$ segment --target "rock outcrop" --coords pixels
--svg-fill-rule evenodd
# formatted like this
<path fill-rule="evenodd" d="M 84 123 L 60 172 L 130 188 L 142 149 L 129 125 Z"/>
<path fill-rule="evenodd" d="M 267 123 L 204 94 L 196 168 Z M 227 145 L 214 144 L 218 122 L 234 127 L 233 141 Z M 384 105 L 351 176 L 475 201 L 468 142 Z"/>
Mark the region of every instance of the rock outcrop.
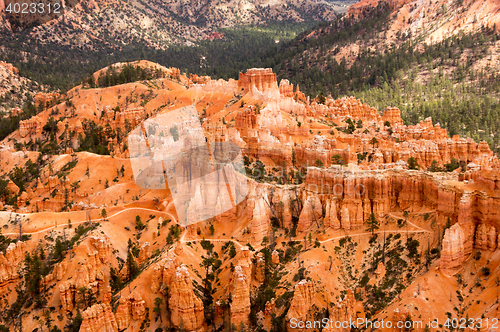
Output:
<path fill-rule="evenodd" d="M 275 249 L 272 253 L 272 263 L 276 265 L 280 263 L 280 256 L 278 251 L 276 250 Z"/>
<path fill-rule="evenodd" d="M 268 208 L 263 198 L 259 198 L 261 199 L 256 199 L 254 208 L 253 209 L 253 216 L 251 228 L 252 238 L 252 242 L 255 244 L 260 244 L 264 238 L 268 235 L 269 223 Z"/>
<path fill-rule="evenodd" d="M 490 224 L 481 223 L 476 227 L 474 246 L 476 248 L 483 250 L 495 251 L 497 248 L 497 242 L 498 240 L 496 227 Z"/>
<path fill-rule="evenodd" d="M 101 262 L 105 264 L 108 262 L 108 258 L 112 251 L 112 247 L 109 240 L 109 237 L 105 235 L 100 234 L 98 235 L 94 235 L 90 237 L 90 242 L 96 249 L 98 253 L 98 256 Z"/>
<path fill-rule="evenodd" d="M 254 87 L 262 92 L 269 89 L 274 87 L 277 88 L 277 79 L 271 68 L 254 68 L 252 69 L 248 69 L 246 73 L 239 73 L 238 86 L 245 89 L 250 90 Z"/>
<path fill-rule="evenodd" d="M 21 137 L 26 137 L 29 135 L 37 136 L 41 134 L 44 124 L 41 118 L 37 116 L 35 116 L 29 119 L 20 121 L 19 126 L 19 132 Z"/>
<path fill-rule="evenodd" d="M 140 251 L 138 259 L 138 263 L 141 264 L 147 261 L 147 260 L 151 255 L 151 250 L 150 248 L 151 246 L 149 242 L 146 242 L 142 244 L 140 248 Z"/>
<path fill-rule="evenodd" d="M 255 259 L 254 273 L 255 279 L 259 282 L 264 282 L 265 278 L 265 260 L 263 254 L 260 252 L 256 254 Z"/>
<path fill-rule="evenodd" d="M 230 306 L 231 316 L 231 323 L 238 327 L 243 323 L 244 326 L 248 324 L 248 316 L 250 312 L 250 293 L 249 282 L 247 279 L 240 266 L 236 266 L 232 275 L 232 295 L 231 297 L 232 301 Z"/>
<path fill-rule="evenodd" d="M 235 259 L 235 260 L 242 270 L 246 277 L 246 279 L 249 283 L 252 279 L 252 274 L 253 266 L 250 248 L 246 246 L 243 246 L 238 253 Z"/>
<path fill-rule="evenodd" d="M 138 293 L 134 291 L 133 293 L 126 297 L 120 298 L 118 307 L 115 314 L 117 325 L 120 330 L 126 329 L 130 325 L 131 321 L 142 321 L 146 314 L 146 303 Z"/>
<path fill-rule="evenodd" d="M 74 283 L 70 280 L 63 282 L 59 284 L 60 300 L 63 310 L 67 312 L 71 312 L 75 308 L 76 300 L 77 289 Z"/>
<path fill-rule="evenodd" d="M 357 302 L 355 298 L 353 290 L 349 289 L 345 297 L 346 298 L 341 299 L 330 308 L 329 309 L 329 320 L 335 324 L 335 322 L 344 322 L 355 321 L 359 318 L 365 318 L 362 302 Z M 332 324 L 328 324 L 330 325 L 322 331 L 329 332 L 339 332 L 350 331 L 350 328 L 332 326 Z"/>
<path fill-rule="evenodd" d="M 20 263 L 24 257 L 25 243 L 23 242 L 19 242 L 15 243 L 10 243 L 6 250 L 6 255 L 0 254 L 0 286 L 5 285 L 5 284 L 18 278 L 18 267 Z"/>
<path fill-rule="evenodd" d="M 455 224 L 445 231 L 442 247 L 440 267 L 443 271 L 457 268 L 463 265 L 463 264 L 470 256 L 472 252 L 473 242 L 473 236 L 472 225 L 468 224 L 460 224 Z"/>
<path fill-rule="evenodd" d="M 176 270 L 179 265 L 177 257 L 174 253 L 168 253 L 167 256 L 154 266 L 153 274 L 151 282 L 151 289 L 154 293 L 158 293 L 166 286 L 170 285 L 175 275 Z"/>
<path fill-rule="evenodd" d="M 202 301 L 194 294 L 192 282 L 187 266 L 181 265 L 177 269 L 170 287 L 169 294 L 169 304 L 171 312 L 171 320 L 173 325 L 178 328 L 181 326 L 187 331 L 199 331 L 203 324 L 204 320 L 204 311 Z"/>
<path fill-rule="evenodd" d="M 298 321 L 307 321 L 310 317 L 309 310 L 315 302 L 315 298 L 316 294 L 315 287 L 312 281 L 308 281 L 304 279 L 299 282 L 295 287 L 294 295 L 288 312 L 286 317 L 288 322 L 292 319 L 296 319 Z M 288 329 L 295 331 L 300 331 L 300 329 L 292 329 L 288 323 Z"/>
<path fill-rule="evenodd" d="M 310 228 L 313 223 L 319 225 L 319 220 L 322 215 L 322 205 L 320 199 L 315 195 L 311 195 L 306 198 L 302 211 L 299 218 L 297 230 L 298 232 L 302 232 L 306 231 Z"/>
<path fill-rule="evenodd" d="M 83 321 L 80 327 L 80 332 L 118 332 L 118 326 L 109 304 L 105 303 L 106 304 L 96 304 L 89 308 L 84 311 L 82 315 Z"/>
<path fill-rule="evenodd" d="M 79 291 L 82 287 L 87 289 L 96 295 L 100 290 L 104 290 L 105 277 L 103 272 L 101 260 L 97 251 L 94 251 L 87 254 L 87 261 L 81 266 L 73 277 L 73 279 L 67 280 L 59 285 L 60 295 L 60 300 L 64 310 L 69 311 L 73 310 L 76 302 L 79 300 L 82 295 Z"/>

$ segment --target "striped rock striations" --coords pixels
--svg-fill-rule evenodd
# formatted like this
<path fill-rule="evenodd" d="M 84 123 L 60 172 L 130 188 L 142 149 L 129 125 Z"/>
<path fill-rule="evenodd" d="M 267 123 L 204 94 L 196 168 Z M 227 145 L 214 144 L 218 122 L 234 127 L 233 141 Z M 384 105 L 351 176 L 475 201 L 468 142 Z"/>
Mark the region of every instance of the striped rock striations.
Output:
<path fill-rule="evenodd" d="M 117 332 L 119 331 L 117 323 L 115 317 L 112 312 L 109 304 L 105 303 L 106 304 L 95 304 L 91 307 L 85 310 L 82 315 L 83 321 L 80 327 L 80 332 Z"/>
<path fill-rule="evenodd" d="M 315 302 L 316 292 L 315 287 L 313 282 L 304 279 L 296 284 L 294 293 L 290 308 L 288 312 L 286 317 L 287 321 L 294 319 L 298 321 L 306 321 L 309 319 L 311 319 L 309 311 L 314 303 Z M 301 329 L 292 329 L 291 324 L 287 324 L 288 326 L 288 330 L 298 331 Z"/>
<path fill-rule="evenodd" d="M 177 268 L 169 290 L 169 303 L 171 314 L 171 320 L 173 325 L 178 328 L 182 327 L 187 331 L 201 331 L 204 320 L 203 302 L 194 294 L 192 282 L 188 269 L 183 265 Z"/>
<path fill-rule="evenodd" d="M 250 313 L 250 288 L 249 284 L 250 280 L 247 280 L 247 278 L 240 266 L 236 266 L 232 275 L 232 287 L 230 311 L 231 311 L 231 323 L 236 325 L 238 328 L 241 324 L 246 325 L 248 324 L 248 317 Z"/>

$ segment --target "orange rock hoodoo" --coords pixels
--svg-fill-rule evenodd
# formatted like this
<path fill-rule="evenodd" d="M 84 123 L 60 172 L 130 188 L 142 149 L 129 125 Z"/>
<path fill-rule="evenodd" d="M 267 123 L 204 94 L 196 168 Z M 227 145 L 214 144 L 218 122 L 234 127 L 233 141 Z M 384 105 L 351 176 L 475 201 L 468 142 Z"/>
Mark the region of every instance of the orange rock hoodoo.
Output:
<path fill-rule="evenodd" d="M 120 298 L 119 303 L 115 315 L 117 324 L 120 331 L 129 327 L 131 321 L 142 321 L 146 314 L 146 304 L 139 294 L 134 292 L 128 296 Z"/>
<path fill-rule="evenodd" d="M 296 284 L 294 294 L 289 310 L 287 314 L 287 320 L 289 321 L 296 318 L 296 321 L 306 321 L 311 318 L 309 312 L 315 300 L 316 292 L 314 284 L 312 281 L 303 280 Z M 298 331 L 298 329 L 292 329 L 289 323 L 288 330 Z"/>
<path fill-rule="evenodd" d="M 255 68 L 251 69 L 248 69 L 245 74 L 241 73 L 239 74 L 238 85 L 240 87 L 247 90 L 250 90 L 254 87 L 261 91 L 269 89 L 276 86 L 277 79 L 276 78 L 276 74 L 274 74 L 270 68 Z"/>
<path fill-rule="evenodd" d="M 204 314 L 202 301 L 195 295 L 190 275 L 188 269 L 183 265 L 177 268 L 177 269 L 170 287 L 170 293 L 169 304 L 171 312 L 171 318 L 172 324 L 178 328 L 182 326 L 187 331 L 199 331 L 204 321 Z"/>
<path fill-rule="evenodd" d="M 36 136 L 41 134 L 42 132 L 43 125 L 42 120 L 37 116 L 35 116 L 29 119 L 20 121 L 19 127 L 20 125 L 19 132 L 22 138 L 26 137 L 30 135 Z"/>
<path fill-rule="evenodd" d="M 0 286 L 5 285 L 5 284 L 18 278 L 18 267 L 21 262 L 24 258 L 24 252 L 25 248 L 23 242 L 10 243 L 6 250 L 5 255 L 0 254 Z"/>
<path fill-rule="evenodd" d="M 249 281 L 240 266 L 236 266 L 233 273 L 232 278 L 232 286 L 233 290 L 231 300 L 232 298 L 231 307 L 231 322 L 235 324 L 238 328 L 241 324 L 246 325 L 248 324 L 248 316 L 250 313 L 250 290 L 249 286 L 250 280 Z"/>
<path fill-rule="evenodd" d="M 80 327 L 80 332 L 98 332 L 102 331 L 111 332 L 118 332 L 118 326 L 115 317 L 112 312 L 109 304 L 106 303 L 102 304 L 95 304 L 91 307 L 85 310 L 82 315 L 83 321 Z"/>

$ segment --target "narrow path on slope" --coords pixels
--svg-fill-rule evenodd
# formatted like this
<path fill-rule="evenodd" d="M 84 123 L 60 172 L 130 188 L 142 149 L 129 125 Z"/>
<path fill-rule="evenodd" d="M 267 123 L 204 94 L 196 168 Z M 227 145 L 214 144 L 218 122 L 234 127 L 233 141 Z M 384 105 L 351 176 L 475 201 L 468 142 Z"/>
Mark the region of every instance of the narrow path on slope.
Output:
<path fill-rule="evenodd" d="M 170 216 L 172 220 L 176 221 L 176 218 L 171 214 L 167 212 L 160 211 L 151 209 L 136 207 L 132 207 L 120 211 L 110 216 L 106 217 L 106 219 L 109 219 L 117 216 L 123 213 L 127 212 L 131 210 L 140 210 L 158 213 L 164 214 Z M 62 227 L 66 227 L 66 224 L 61 224 L 59 225 L 50 227 L 39 230 L 35 232 L 23 232 L 23 234 L 28 235 L 38 234 L 44 232 L 49 231 L 56 228 Z M 71 225 L 77 225 L 85 223 L 89 222 L 87 221 L 89 220 L 84 220 L 82 221 L 72 222 Z M 14 233 L 2 233 L 2 235 L 17 235 L 20 233 L 16 232 Z M 102 221 L 103 218 L 98 218 L 96 219 L 91 219 L 91 221 Z"/>
<path fill-rule="evenodd" d="M 344 238 L 348 236 L 350 237 L 357 236 L 368 235 L 372 235 L 372 233 L 370 232 L 364 232 L 366 233 L 347 234 L 340 236 L 338 236 L 323 240 L 319 241 L 321 243 L 325 243 L 330 241 L 339 239 Z M 414 233 L 421 233 L 426 231 L 424 230 L 416 230 L 412 231 L 407 231 L 409 232 L 403 231 L 385 231 L 387 233 L 409 233 L 407 234 Z M 376 231 L 375 230 L 374 234 L 380 234 L 385 232 L 383 231 Z"/>
<path fill-rule="evenodd" d="M 133 210 L 139 210 L 153 212 L 168 215 L 173 221 L 177 221 L 175 217 L 170 213 L 151 209 L 136 207 L 132 207 L 120 211 L 106 218 L 107 219 L 113 218 L 123 213 Z M 351 237 L 358 236 L 373 235 L 370 231 L 361 233 L 347 234 L 333 237 L 319 241 L 321 244 L 332 241 L 344 238 L 347 236 Z M 385 231 L 387 233 L 406 233 L 410 234 L 427 232 L 428 233 L 433 233 L 408 221 L 407 222 L 419 230 L 405 231 L 406 230 L 391 231 Z M 219 239 L 209 239 L 203 239 L 210 242 L 232 242 L 238 245 L 240 248 L 246 245 L 234 239 L 229 238 Z M 42 233 L 60 227 L 66 227 L 66 224 L 62 224 L 57 226 L 53 226 L 34 232 L 26 232 L 22 234 L 30 235 Z M 180 239 L 180 243 L 197 242 L 204 240 L 202 239 L 196 239 L 186 240 L 187 231 L 184 231 Z M 72 222 L 72 225 L 77 225 L 89 222 L 86 220 L 82 220 L 84 221 Z M 402 219 L 392 213 L 391 213 L 386 214 L 397 219 Z M 3 233 L 3 235 L 19 235 L 16 231 L 15 233 Z M 293 238 L 292 241 L 303 241 L 303 238 Z M 102 221 L 101 217 L 96 219 L 91 219 L 91 221 Z M 384 231 L 375 231 L 374 234 L 382 234 Z M 259 250 L 261 246 L 260 246 L 253 249 Z"/>
<path fill-rule="evenodd" d="M 372 235 L 372 232 L 365 232 L 363 233 L 347 234 L 339 236 L 332 237 L 324 240 L 318 241 L 322 244 L 327 242 L 336 240 L 344 238 L 348 236 L 350 237 L 357 236 Z M 226 242 L 230 241 L 240 246 L 240 248 L 247 244 L 242 244 L 237 240 L 227 238 L 229 239 L 203 239 L 210 242 Z M 386 231 L 386 233 L 406 233 L 411 234 L 427 232 L 432 233 L 424 229 L 418 229 L 420 230 L 404 231 L 406 230 L 392 231 Z M 204 240 L 202 239 L 185 240 L 185 236 L 186 232 L 185 231 L 180 240 L 181 243 L 194 242 L 198 242 Z M 303 238 L 292 238 L 291 242 L 292 241 L 303 241 Z M 257 251 L 263 247 L 260 245 L 253 248 Z M 374 234 L 380 234 L 384 233 L 384 231 L 375 231 Z"/>
<path fill-rule="evenodd" d="M 181 243 L 196 242 L 200 242 L 204 240 L 211 242 L 228 242 L 228 241 L 232 242 L 236 244 L 241 248 L 241 247 L 245 246 L 238 241 L 233 239 L 200 239 L 186 240 L 182 238 L 181 239 Z"/>
<path fill-rule="evenodd" d="M 406 219 L 406 222 L 418 229 L 423 231 L 424 232 L 432 233 L 432 232 L 424 228 L 418 226 Z M 400 216 L 396 216 L 393 212 L 389 212 L 387 215 L 396 219 L 405 219 L 404 217 Z"/>

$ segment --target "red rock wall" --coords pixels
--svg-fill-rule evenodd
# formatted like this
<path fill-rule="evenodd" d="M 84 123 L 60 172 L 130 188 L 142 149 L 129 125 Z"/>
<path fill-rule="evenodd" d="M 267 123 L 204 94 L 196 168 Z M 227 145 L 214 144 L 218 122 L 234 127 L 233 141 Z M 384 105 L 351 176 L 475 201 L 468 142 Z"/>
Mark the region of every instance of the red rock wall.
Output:
<path fill-rule="evenodd" d="M 254 68 L 252 69 L 248 69 L 245 74 L 241 73 L 239 75 L 238 83 L 238 87 L 248 90 L 252 89 L 252 87 L 256 87 L 259 91 L 263 92 L 263 91 L 277 86 L 277 79 L 276 74 L 273 73 L 271 68 Z"/>

